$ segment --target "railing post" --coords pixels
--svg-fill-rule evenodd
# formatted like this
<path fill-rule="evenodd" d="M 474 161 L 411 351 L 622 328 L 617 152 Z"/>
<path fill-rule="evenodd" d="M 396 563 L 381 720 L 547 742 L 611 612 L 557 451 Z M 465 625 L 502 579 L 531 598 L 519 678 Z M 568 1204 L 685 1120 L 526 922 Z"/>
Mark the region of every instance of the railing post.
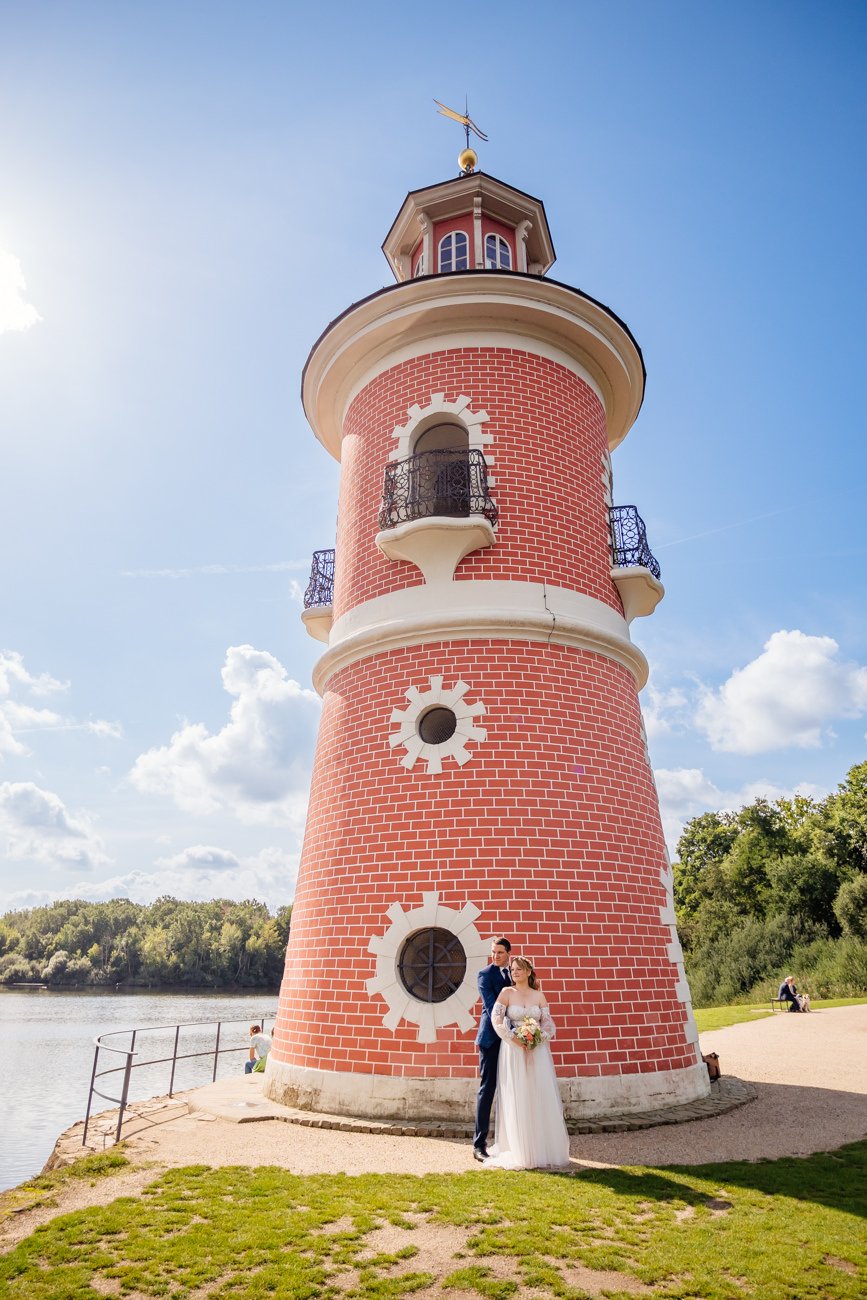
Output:
<path fill-rule="evenodd" d="M 82 1142 L 83 1147 L 86 1143 L 93 1095 L 93 1090 L 95 1081 L 100 1048 L 98 1042 L 95 1047 L 93 1066 L 87 1105 Z"/>
<path fill-rule="evenodd" d="M 215 1082 L 217 1073 L 221 1027 L 221 1022 L 217 1020 L 216 1038 L 215 1043 L 214 1062 L 212 1078 L 212 1082 Z"/>
<path fill-rule="evenodd" d="M 128 1098 L 129 1085 L 133 1056 L 134 1054 L 131 1046 L 127 1053 L 127 1058 L 124 1073 L 124 1079 L 119 1111 L 118 1122 L 115 1137 L 115 1143 L 119 1143 L 121 1139 L 121 1132 L 123 1120 Z"/>
<path fill-rule="evenodd" d="M 170 1098 L 173 1094 L 173 1088 L 175 1073 L 180 1027 L 179 1023 L 175 1028 L 175 1033 L 172 1060 L 172 1064 L 168 1094 Z"/>

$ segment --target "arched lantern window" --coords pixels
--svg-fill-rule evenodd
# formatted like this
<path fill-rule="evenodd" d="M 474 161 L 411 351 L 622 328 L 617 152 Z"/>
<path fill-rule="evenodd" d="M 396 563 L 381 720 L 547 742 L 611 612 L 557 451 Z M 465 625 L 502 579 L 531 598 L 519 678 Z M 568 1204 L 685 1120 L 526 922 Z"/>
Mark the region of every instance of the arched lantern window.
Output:
<path fill-rule="evenodd" d="M 486 269 L 511 269 L 511 250 L 507 241 L 501 236 L 494 234 L 488 234 L 485 239 L 485 263 Z"/>
<path fill-rule="evenodd" d="M 468 251 L 468 236 L 463 231 L 453 231 L 442 238 L 439 243 L 439 273 L 445 273 L 468 269 L 469 256 Z"/>

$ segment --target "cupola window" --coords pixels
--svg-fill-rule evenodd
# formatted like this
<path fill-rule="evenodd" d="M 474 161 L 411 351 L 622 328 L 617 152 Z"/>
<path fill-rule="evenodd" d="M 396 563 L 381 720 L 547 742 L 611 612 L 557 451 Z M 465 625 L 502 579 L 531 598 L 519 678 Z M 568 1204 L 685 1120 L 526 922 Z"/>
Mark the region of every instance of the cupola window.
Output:
<path fill-rule="evenodd" d="M 439 272 L 444 273 L 468 269 L 468 237 L 463 231 L 454 231 L 441 238 L 439 245 Z"/>
<path fill-rule="evenodd" d="M 422 252 L 416 264 L 414 274 L 414 278 L 417 278 L 425 274 L 425 261 L 424 252 Z"/>
<path fill-rule="evenodd" d="M 487 234 L 485 241 L 485 263 L 486 269 L 511 269 L 511 250 L 507 241 L 501 236 L 494 234 Z"/>

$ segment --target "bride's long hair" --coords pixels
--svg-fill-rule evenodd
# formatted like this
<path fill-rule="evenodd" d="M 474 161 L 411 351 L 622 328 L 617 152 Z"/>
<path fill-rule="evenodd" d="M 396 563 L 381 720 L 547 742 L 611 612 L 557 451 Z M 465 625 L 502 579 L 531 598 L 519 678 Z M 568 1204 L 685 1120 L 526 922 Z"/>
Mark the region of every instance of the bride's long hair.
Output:
<path fill-rule="evenodd" d="M 512 958 L 512 964 L 516 964 L 521 968 L 528 972 L 528 983 L 530 988 L 534 990 L 539 990 L 539 985 L 537 979 L 535 970 L 531 962 L 526 957 L 520 956 L 516 956 Z"/>

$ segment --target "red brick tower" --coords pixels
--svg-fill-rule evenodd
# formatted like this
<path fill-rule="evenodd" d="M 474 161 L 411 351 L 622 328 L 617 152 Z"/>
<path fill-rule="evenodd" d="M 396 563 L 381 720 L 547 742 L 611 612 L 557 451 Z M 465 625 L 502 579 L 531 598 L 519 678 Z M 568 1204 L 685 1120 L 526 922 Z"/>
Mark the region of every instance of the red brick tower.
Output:
<path fill-rule="evenodd" d="M 311 634 L 328 643 L 313 675 L 324 704 L 276 1034 L 266 1073 L 267 1095 L 295 1106 L 370 1117 L 470 1118 L 476 1089 L 476 980 L 493 936 L 506 935 L 535 961 L 559 1026 L 553 1052 L 569 1117 L 611 1114 L 694 1099 L 708 1092 L 674 922 L 671 880 L 638 700 L 648 665 L 628 635 L 631 618 L 651 612 L 664 592 L 636 510 L 612 505 L 610 452 L 628 433 L 644 397 L 642 353 L 626 326 L 607 308 L 576 289 L 545 278 L 555 256 L 543 203 L 489 176 L 471 172 L 408 195 L 382 247 L 398 282 L 349 307 L 318 339 L 305 366 L 302 397 L 310 425 L 342 467 L 336 552 L 317 552 L 304 617 Z"/>

